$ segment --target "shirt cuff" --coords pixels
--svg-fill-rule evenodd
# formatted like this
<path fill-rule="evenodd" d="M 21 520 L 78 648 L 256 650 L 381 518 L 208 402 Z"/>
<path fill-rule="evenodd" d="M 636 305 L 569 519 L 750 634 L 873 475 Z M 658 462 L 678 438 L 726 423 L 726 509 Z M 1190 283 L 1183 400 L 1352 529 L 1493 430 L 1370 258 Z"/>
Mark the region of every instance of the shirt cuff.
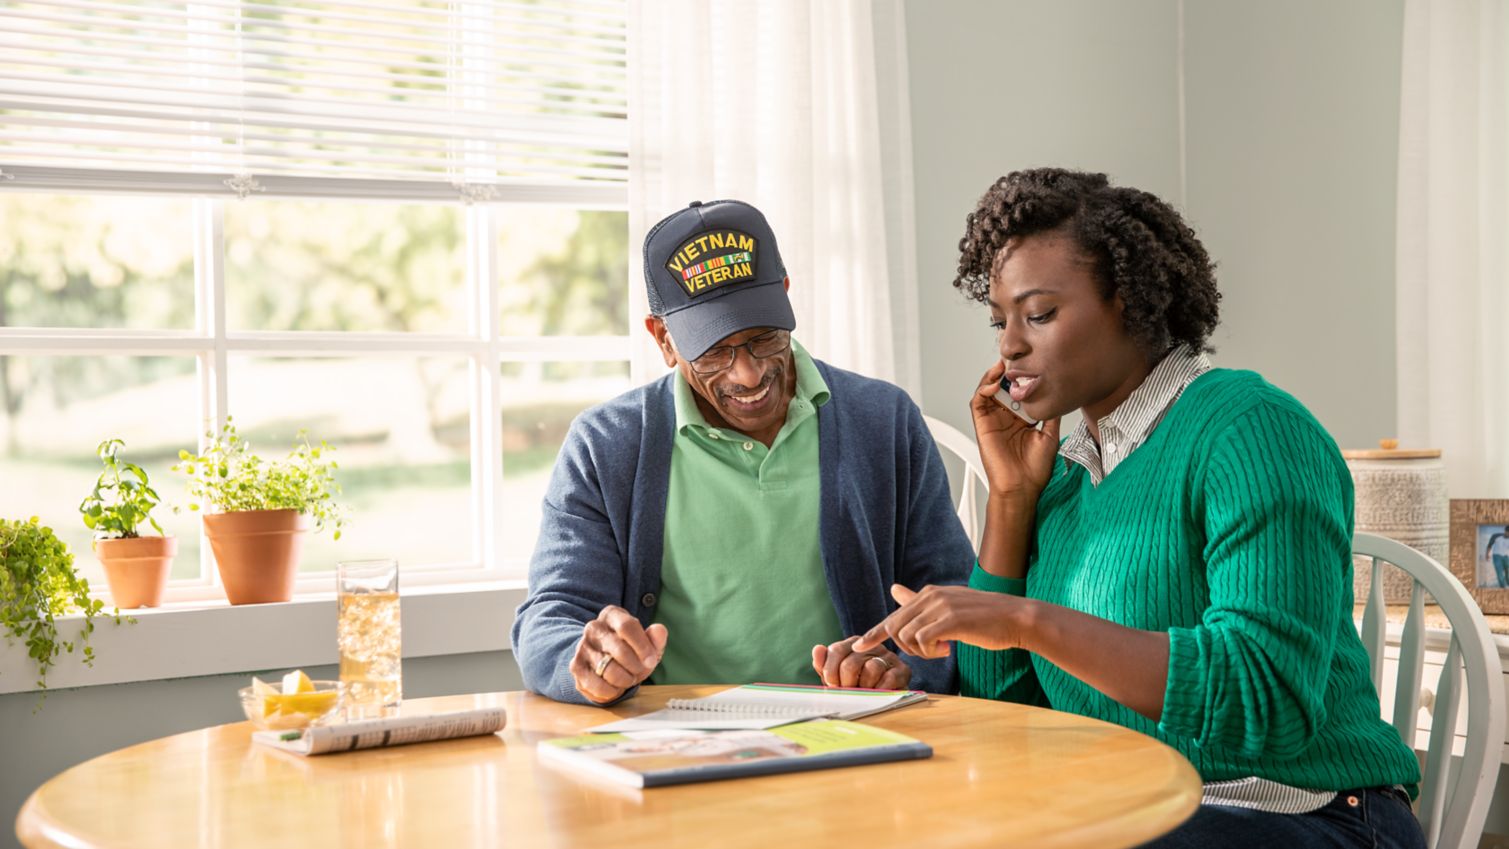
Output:
<path fill-rule="evenodd" d="M 973 589 L 1016 596 L 1025 596 L 1026 583 L 1025 579 L 1000 577 L 985 571 L 977 562 L 969 579 L 968 586 Z"/>

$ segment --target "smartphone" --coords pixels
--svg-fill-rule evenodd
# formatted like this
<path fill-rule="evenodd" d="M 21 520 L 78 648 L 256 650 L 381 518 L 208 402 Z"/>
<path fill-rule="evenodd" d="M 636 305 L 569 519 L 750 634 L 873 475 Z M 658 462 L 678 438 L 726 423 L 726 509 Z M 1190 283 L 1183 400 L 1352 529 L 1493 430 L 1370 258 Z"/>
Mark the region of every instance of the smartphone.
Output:
<path fill-rule="evenodd" d="M 994 397 L 997 401 L 1020 418 L 1030 426 L 1035 427 L 1039 424 L 1038 420 L 1033 419 L 1025 410 L 1020 402 L 1012 398 L 1009 393 L 1007 380 L 1004 376 Z"/>

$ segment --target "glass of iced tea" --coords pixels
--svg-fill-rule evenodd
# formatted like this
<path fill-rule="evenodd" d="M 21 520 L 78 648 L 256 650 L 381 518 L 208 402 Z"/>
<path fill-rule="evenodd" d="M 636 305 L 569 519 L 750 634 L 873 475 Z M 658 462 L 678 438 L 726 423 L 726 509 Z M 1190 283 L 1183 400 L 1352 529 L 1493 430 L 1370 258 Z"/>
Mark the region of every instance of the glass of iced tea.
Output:
<path fill-rule="evenodd" d="M 397 560 L 391 559 L 338 562 L 338 620 L 339 676 L 346 689 L 347 715 L 353 717 L 374 716 L 399 706 L 401 699 L 401 658 L 400 603 Z"/>

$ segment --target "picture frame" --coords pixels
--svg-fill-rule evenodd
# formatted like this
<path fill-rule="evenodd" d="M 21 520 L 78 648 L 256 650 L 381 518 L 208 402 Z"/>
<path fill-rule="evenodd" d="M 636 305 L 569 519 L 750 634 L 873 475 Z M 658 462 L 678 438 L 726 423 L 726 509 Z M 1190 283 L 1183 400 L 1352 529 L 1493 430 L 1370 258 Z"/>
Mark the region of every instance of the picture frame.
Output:
<path fill-rule="evenodd" d="M 1452 499 L 1450 503 L 1449 548 L 1450 552 L 1450 570 L 1466 586 L 1485 614 L 1509 614 L 1509 499 Z"/>

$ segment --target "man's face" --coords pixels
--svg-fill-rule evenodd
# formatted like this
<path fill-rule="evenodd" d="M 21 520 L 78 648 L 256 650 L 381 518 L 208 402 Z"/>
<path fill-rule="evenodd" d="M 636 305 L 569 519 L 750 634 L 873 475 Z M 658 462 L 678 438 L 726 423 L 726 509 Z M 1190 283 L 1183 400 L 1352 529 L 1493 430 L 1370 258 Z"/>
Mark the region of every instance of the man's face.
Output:
<path fill-rule="evenodd" d="M 795 392 L 795 376 L 793 354 L 789 344 L 781 353 L 757 359 L 745 343 L 772 332 L 774 328 L 753 328 L 727 336 L 698 360 L 699 365 L 716 356 L 718 346 L 733 348 L 733 362 L 728 368 L 709 374 L 701 373 L 677 351 L 663 321 L 653 316 L 647 319 L 647 327 L 656 339 L 667 365 L 677 368 L 704 404 L 699 405 L 711 425 L 730 428 L 752 436 L 773 438 L 785 421 L 788 406 Z"/>

